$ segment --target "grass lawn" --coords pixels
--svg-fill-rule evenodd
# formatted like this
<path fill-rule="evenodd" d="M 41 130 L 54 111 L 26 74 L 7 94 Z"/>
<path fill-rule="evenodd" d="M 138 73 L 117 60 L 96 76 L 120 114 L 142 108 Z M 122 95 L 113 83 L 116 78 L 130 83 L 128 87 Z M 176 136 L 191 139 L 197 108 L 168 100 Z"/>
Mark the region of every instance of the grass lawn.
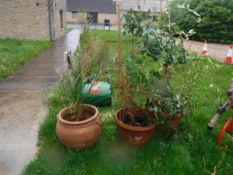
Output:
<path fill-rule="evenodd" d="M 23 40 L 7 39 L 3 39 L 5 40 L 0 40 L 0 80 L 4 79 L 5 78 L 26 62 L 51 46 L 51 42 L 47 41 L 37 41 Z"/>
<path fill-rule="evenodd" d="M 67 33 L 71 32 L 73 29 L 71 28 L 66 28 L 65 31 Z"/>
<path fill-rule="evenodd" d="M 224 141 L 222 146 L 216 146 L 216 138 L 224 119 L 220 120 L 216 129 L 212 132 L 207 131 L 207 125 L 211 117 L 227 98 L 226 94 L 230 81 L 233 76 L 233 67 L 224 65 L 208 58 L 202 58 L 195 54 L 191 54 L 190 58 L 186 64 L 173 66 L 172 71 L 172 84 L 176 91 L 184 94 L 187 98 L 188 103 L 186 115 L 179 128 L 174 135 L 169 136 L 156 133 L 149 143 L 139 150 L 124 145 L 118 135 L 115 124 L 112 117 L 117 110 L 115 98 L 113 96 L 113 106 L 108 108 L 100 108 L 100 115 L 103 121 L 103 125 L 102 136 L 99 142 L 93 147 L 84 151 L 79 152 L 66 148 L 60 143 L 55 134 L 56 116 L 61 109 L 69 104 L 62 101 L 58 89 L 53 92 L 48 100 L 49 108 L 49 115 L 41 126 L 39 134 L 39 143 L 40 149 L 36 159 L 31 162 L 26 168 L 23 174 L 26 175 L 86 175 L 90 174 L 101 175 L 160 175 L 207 175 L 216 172 L 217 175 L 233 175 L 233 143 L 230 136 L 224 137 Z M 117 32 L 97 31 L 93 30 L 92 34 L 97 35 L 106 40 L 116 49 L 117 47 Z M 148 60 L 146 67 L 156 67 L 160 66 L 152 60 Z M 129 48 L 128 43 L 124 43 L 123 51 L 125 56 L 129 53 Z M 224 114 L 225 119 L 230 113 Z"/>

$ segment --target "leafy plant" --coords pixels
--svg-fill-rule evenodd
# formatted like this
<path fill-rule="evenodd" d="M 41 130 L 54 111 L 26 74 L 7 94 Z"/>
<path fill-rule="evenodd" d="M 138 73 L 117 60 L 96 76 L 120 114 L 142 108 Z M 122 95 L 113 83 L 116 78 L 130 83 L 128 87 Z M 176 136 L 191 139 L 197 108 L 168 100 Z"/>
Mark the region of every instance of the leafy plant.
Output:
<path fill-rule="evenodd" d="M 142 23 L 145 19 L 145 17 L 146 17 L 144 13 L 140 11 L 140 7 L 138 7 L 138 11 L 134 11 L 133 9 L 128 10 L 126 14 L 124 16 L 124 25 L 123 23 L 124 32 L 122 33 L 127 34 L 129 34 L 131 37 L 131 57 L 134 58 L 136 54 L 136 46 L 137 38 L 142 36 L 143 32 L 144 32 L 144 28 Z"/>
<path fill-rule="evenodd" d="M 123 104 L 127 106 L 127 114 L 122 114 L 125 116 L 122 116 L 122 121 L 124 121 L 123 117 L 124 119 L 128 118 L 131 120 L 128 122 L 124 122 L 129 123 L 133 126 L 138 126 L 138 120 L 133 111 L 136 105 L 136 104 L 133 97 L 139 93 L 140 83 L 139 81 L 137 86 L 135 86 L 129 80 L 129 66 L 130 64 L 126 65 L 125 66 L 122 54 L 121 27 L 121 23 L 119 7 L 119 0 L 118 2 L 118 63 L 118 84 L 120 88 L 119 99 L 122 103 Z M 141 25 L 142 17 L 142 13 L 140 12 L 136 12 L 132 10 L 131 10 L 125 15 L 126 19 L 129 23 L 130 24 L 125 23 L 124 27 L 126 32 L 130 33 L 132 36 L 132 48 L 131 57 L 135 58 L 134 57 L 134 40 L 136 36 L 140 36 L 141 35 L 143 31 L 143 27 Z M 130 58 L 129 62 L 135 63 L 136 60 Z M 137 64 L 131 64 L 134 71 L 139 70 L 133 68 Z M 149 125 L 150 121 L 151 120 L 145 120 Z M 142 117 L 146 117 L 147 119 L 147 116 L 140 116 L 142 119 Z M 143 126 L 144 124 L 140 125 Z"/>
<path fill-rule="evenodd" d="M 158 73 L 157 74 L 153 74 L 150 79 L 150 84 L 148 84 L 148 91 L 150 95 L 147 99 L 146 107 L 151 110 L 155 112 L 157 114 L 162 113 L 166 113 L 168 118 L 172 118 L 178 113 L 179 113 L 183 112 L 184 108 L 185 101 L 183 96 L 179 93 L 174 93 L 174 91 L 171 86 L 170 82 Z"/>
<path fill-rule="evenodd" d="M 186 62 L 187 54 L 186 50 L 184 48 L 181 43 L 177 43 L 176 40 L 172 39 L 167 39 L 164 41 L 164 45 L 163 47 L 164 51 L 161 55 L 163 59 L 164 57 L 164 65 L 169 65 L 177 63 L 182 64 Z"/>
<path fill-rule="evenodd" d="M 144 13 L 140 11 L 133 11 L 135 10 L 131 9 L 127 11 L 127 12 L 124 16 L 124 20 L 125 22 L 123 26 L 124 30 L 124 34 L 128 34 L 132 35 L 132 41 L 133 39 L 133 38 L 137 37 L 142 36 L 143 32 L 143 27 L 142 23 L 145 17 Z M 140 10 L 140 8 L 138 9 Z"/>
<path fill-rule="evenodd" d="M 70 113 L 70 119 L 73 120 L 77 118 L 79 118 L 82 113 L 82 109 L 81 104 L 85 97 L 83 96 L 82 95 L 82 90 L 84 82 L 85 74 L 87 70 L 85 67 L 81 66 L 81 62 L 82 56 L 79 52 L 79 54 L 76 54 L 75 59 L 72 64 L 72 67 L 65 72 L 60 83 L 60 86 L 63 92 L 64 97 L 66 98 L 70 105 L 70 110 L 69 115 Z"/>
<path fill-rule="evenodd" d="M 144 33 L 143 37 L 144 51 L 145 52 L 151 57 L 155 60 L 159 60 L 161 58 L 160 55 L 162 54 L 163 50 L 163 41 L 161 37 L 159 36 L 158 31 L 157 31 L 154 29 L 149 29 Z"/>
<path fill-rule="evenodd" d="M 71 121 L 75 119 L 82 120 L 82 103 L 86 100 L 87 96 L 82 93 L 84 88 L 85 84 L 89 82 L 90 77 L 94 78 L 94 80 L 106 73 L 106 67 L 110 59 L 110 52 L 106 43 L 102 41 L 97 38 L 93 38 L 89 36 L 88 30 L 85 30 L 81 38 L 81 46 L 76 52 L 72 60 L 69 60 L 69 69 L 65 71 L 62 77 L 60 85 L 61 89 L 62 89 L 63 95 L 66 100 L 70 104 L 70 108 L 69 117 Z M 90 90 L 92 87 L 90 85 Z"/>
<path fill-rule="evenodd" d="M 187 53 L 183 46 L 182 41 L 179 41 L 173 38 L 173 36 L 167 33 L 164 35 L 161 33 L 153 29 L 149 29 L 151 30 L 146 31 L 143 37 L 144 47 L 144 52 L 145 52 L 156 61 L 161 60 L 164 67 L 164 77 L 169 79 L 170 75 L 170 66 L 177 63 L 182 64 L 186 62 L 187 54 Z"/>
<path fill-rule="evenodd" d="M 184 104 L 182 100 L 181 99 L 180 95 L 178 95 L 174 97 L 162 97 L 157 95 L 152 98 L 151 97 L 148 101 L 148 108 L 156 113 L 166 113 L 168 117 L 173 118 L 177 115 L 175 114 L 183 113 L 184 108 L 183 104 Z"/>

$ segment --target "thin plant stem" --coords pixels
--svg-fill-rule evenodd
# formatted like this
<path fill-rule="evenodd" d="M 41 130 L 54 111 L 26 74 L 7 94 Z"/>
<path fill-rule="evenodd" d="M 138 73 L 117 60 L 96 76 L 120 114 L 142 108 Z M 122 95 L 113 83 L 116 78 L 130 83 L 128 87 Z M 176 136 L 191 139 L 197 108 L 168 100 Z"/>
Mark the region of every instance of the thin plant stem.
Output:
<path fill-rule="evenodd" d="M 119 0 L 117 0 L 117 7 L 118 25 L 118 61 L 119 81 L 121 93 L 119 94 L 121 95 L 125 98 L 127 105 L 129 113 L 129 115 L 133 124 L 137 123 L 135 121 L 135 120 L 134 116 L 133 116 L 131 111 L 133 106 L 130 89 L 126 76 L 126 74 L 123 63 L 122 54 L 121 36 L 121 25 L 120 8 L 120 4 Z"/>

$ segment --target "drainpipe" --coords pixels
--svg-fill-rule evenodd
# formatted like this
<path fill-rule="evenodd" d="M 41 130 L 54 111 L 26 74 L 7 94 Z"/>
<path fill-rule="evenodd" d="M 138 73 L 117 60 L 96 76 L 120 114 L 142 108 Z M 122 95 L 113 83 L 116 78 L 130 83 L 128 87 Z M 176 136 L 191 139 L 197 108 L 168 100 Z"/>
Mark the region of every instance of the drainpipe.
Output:
<path fill-rule="evenodd" d="M 51 41 L 55 41 L 55 37 L 54 26 L 54 17 L 53 0 L 48 0 L 48 15 L 49 29 L 49 38 Z"/>

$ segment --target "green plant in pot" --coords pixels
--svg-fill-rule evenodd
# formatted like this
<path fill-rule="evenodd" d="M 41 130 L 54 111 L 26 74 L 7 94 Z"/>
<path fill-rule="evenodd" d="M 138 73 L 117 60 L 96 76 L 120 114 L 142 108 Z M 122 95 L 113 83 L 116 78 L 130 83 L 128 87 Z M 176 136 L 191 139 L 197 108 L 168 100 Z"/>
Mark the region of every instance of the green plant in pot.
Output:
<path fill-rule="evenodd" d="M 120 98 L 119 99 L 124 106 L 126 105 L 127 107 L 119 109 L 116 113 L 114 117 L 119 133 L 122 137 L 123 139 L 129 143 L 138 147 L 141 147 L 150 140 L 156 128 L 155 120 L 156 120 L 155 114 L 149 110 L 138 107 L 135 107 L 132 94 L 134 95 L 135 93 L 131 87 L 127 77 L 126 70 L 123 63 L 121 45 L 121 27 L 120 20 L 119 1 L 117 1 L 118 7 L 118 85 L 120 88 L 119 96 Z"/>
<path fill-rule="evenodd" d="M 180 93 L 176 94 L 172 88 L 169 81 L 158 71 L 154 70 L 154 67 L 149 68 L 145 69 L 142 65 L 147 63 L 148 58 L 140 58 L 140 57 L 134 61 L 127 61 L 126 63 L 128 75 L 130 82 L 129 82 L 133 87 L 130 89 L 137 89 L 136 93 L 137 97 L 139 96 L 137 104 L 140 106 L 146 106 L 145 108 L 153 111 L 157 118 L 157 127 L 159 131 L 162 127 L 164 131 L 165 130 L 172 130 L 178 127 L 180 121 L 183 116 L 184 104 L 184 97 L 180 95 Z M 141 87 L 137 86 L 141 83 Z M 135 81 L 137 83 L 131 83 Z M 141 59 L 143 59 L 141 64 Z M 146 104 L 143 102 L 146 101 Z"/>
<path fill-rule="evenodd" d="M 180 100 L 180 96 L 175 97 L 170 97 L 152 96 L 148 101 L 148 107 L 150 110 L 155 112 L 158 116 L 158 128 L 170 128 L 175 129 L 179 126 L 182 116 L 183 118 L 184 113 L 184 109 L 182 101 Z"/>
<path fill-rule="evenodd" d="M 173 91 L 169 81 L 159 74 L 157 74 L 157 76 L 152 77 L 150 81 L 151 81 L 150 87 L 148 87 L 150 90 L 151 95 L 148 99 L 146 106 L 152 111 L 157 114 L 158 119 L 157 123 L 158 129 L 158 131 L 167 132 L 171 132 L 178 127 L 184 114 L 185 104 L 185 99 L 180 93 L 176 93 Z"/>
<path fill-rule="evenodd" d="M 59 112 L 57 119 L 56 132 L 59 139 L 63 144 L 71 148 L 79 150 L 87 148 L 93 145 L 99 140 L 101 133 L 102 122 L 101 122 L 98 109 L 94 106 L 86 104 L 82 104 L 85 98 L 82 94 L 83 84 L 85 76 L 86 69 L 87 67 L 80 61 L 75 61 L 71 68 L 64 73 L 60 86 L 63 93 L 64 98 L 66 98 L 70 105 L 70 106 L 63 109 Z M 82 57 L 80 54 L 76 59 Z"/>
<path fill-rule="evenodd" d="M 62 143 L 68 147 L 80 150 L 91 147 L 99 140 L 101 133 L 102 123 L 100 118 L 98 109 L 94 106 L 89 104 L 85 104 L 87 95 L 83 93 L 84 86 L 87 79 L 96 72 L 104 60 L 99 58 L 99 53 L 97 50 L 94 54 L 91 49 L 96 48 L 99 43 L 92 47 L 93 43 L 89 43 L 89 38 L 88 43 L 82 42 L 82 47 L 77 51 L 72 60 L 69 60 L 69 68 L 62 77 L 60 84 L 60 90 L 65 100 L 70 106 L 63 109 L 59 112 L 57 119 L 56 132 L 59 139 Z M 92 87 L 89 87 L 90 91 Z"/>
<path fill-rule="evenodd" d="M 181 102 L 182 97 L 177 95 L 173 92 L 172 87 L 170 81 L 172 77 L 171 72 L 171 66 L 175 64 L 185 64 L 187 57 L 187 53 L 182 44 L 182 40 L 179 41 L 175 39 L 171 33 L 161 33 L 153 29 L 145 31 L 143 38 L 144 46 L 144 52 L 156 61 L 158 61 L 161 63 L 163 72 L 162 75 L 158 72 L 159 76 L 155 76 L 151 78 L 149 86 L 149 91 L 151 91 L 151 95 L 148 101 L 147 107 L 154 111 L 158 116 L 159 120 L 158 125 L 169 129 L 172 128 L 177 128 L 183 115 L 183 106 Z"/>

